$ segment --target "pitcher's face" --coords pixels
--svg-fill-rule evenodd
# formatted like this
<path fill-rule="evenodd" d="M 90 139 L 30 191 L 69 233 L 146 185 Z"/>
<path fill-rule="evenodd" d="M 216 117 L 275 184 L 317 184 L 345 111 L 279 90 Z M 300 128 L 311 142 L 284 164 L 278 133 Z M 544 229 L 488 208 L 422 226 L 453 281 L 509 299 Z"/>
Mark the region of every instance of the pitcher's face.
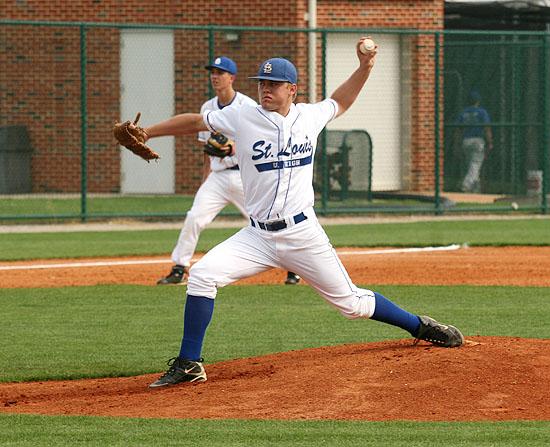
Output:
<path fill-rule="evenodd" d="M 259 101 L 263 108 L 267 110 L 277 112 L 284 116 L 286 116 L 297 91 L 297 85 L 286 82 L 274 81 L 261 79 L 258 83 L 258 91 Z"/>

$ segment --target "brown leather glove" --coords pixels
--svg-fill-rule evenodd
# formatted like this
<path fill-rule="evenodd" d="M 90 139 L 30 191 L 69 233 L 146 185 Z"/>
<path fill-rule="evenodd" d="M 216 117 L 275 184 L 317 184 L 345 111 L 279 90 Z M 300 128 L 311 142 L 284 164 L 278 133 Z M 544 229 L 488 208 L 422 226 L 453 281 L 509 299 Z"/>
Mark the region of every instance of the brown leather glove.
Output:
<path fill-rule="evenodd" d="M 118 143 L 131 151 L 148 162 L 153 159 L 158 159 L 160 158 L 159 154 L 154 151 L 145 144 L 148 138 L 147 134 L 142 127 L 137 126 L 137 122 L 139 121 L 141 114 L 139 111 L 133 122 L 128 121 L 121 123 L 116 122 L 113 128 L 113 133 Z"/>

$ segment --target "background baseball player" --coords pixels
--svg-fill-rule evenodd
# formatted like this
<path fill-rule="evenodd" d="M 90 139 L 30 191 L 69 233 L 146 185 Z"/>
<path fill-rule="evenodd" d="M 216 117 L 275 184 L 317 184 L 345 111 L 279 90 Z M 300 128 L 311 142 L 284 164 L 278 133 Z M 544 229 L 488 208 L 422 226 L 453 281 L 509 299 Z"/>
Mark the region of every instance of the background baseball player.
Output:
<path fill-rule="evenodd" d="M 369 76 L 378 48 L 362 53 L 360 48 L 363 38 L 355 46 L 360 66 L 334 92 L 330 98 L 315 104 L 293 104 L 297 88 L 297 70 L 287 59 L 275 58 L 262 62 L 257 76 L 260 105 L 255 107 L 244 105 L 235 110 L 209 111 L 201 114 L 181 114 L 145 129 L 149 137 L 190 133 L 206 130 L 235 134 L 236 153 L 243 182 L 246 210 L 250 217 L 250 224 L 211 250 L 190 269 L 184 316 L 184 331 L 179 355 L 168 362 L 169 370 L 149 387 L 155 388 L 186 382 L 198 382 L 207 380 L 201 353 L 205 333 L 212 317 L 217 288 L 274 267 L 284 268 L 297 272 L 331 305 L 348 319 L 369 318 L 403 328 L 414 337 L 445 347 L 459 346 L 465 341 L 459 330 L 453 326 L 441 324 L 430 318 L 409 313 L 378 293 L 354 286 L 314 213 L 313 166 L 317 137 L 327 123 L 345 112 L 354 102 Z"/>
<path fill-rule="evenodd" d="M 242 214 L 247 217 L 244 207 L 244 194 L 237 160 L 235 156 L 216 157 L 205 154 L 203 169 L 202 183 L 196 194 L 191 208 L 186 217 L 176 245 L 172 251 L 171 258 L 175 264 L 168 275 L 156 283 L 160 285 L 181 284 L 186 283 L 192 257 L 196 248 L 201 231 L 219 214 L 224 207 L 232 202 Z M 205 68 L 210 71 L 210 82 L 217 95 L 206 102 L 201 107 L 201 116 L 205 111 L 220 110 L 226 107 L 239 107 L 243 104 L 258 105 L 252 98 L 234 90 L 233 85 L 237 72 L 237 64 L 227 56 L 219 56 Z M 286 284 L 297 284 L 300 280 L 299 276 L 292 272 L 287 272 Z M 208 142 L 210 134 L 207 130 L 198 133 L 198 140 L 204 144 Z M 225 136 L 234 141 L 234 135 L 229 133 Z"/>
<path fill-rule="evenodd" d="M 481 96 L 477 90 L 472 90 L 469 94 L 469 103 L 467 107 L 463 109 L 459 115 L 458 122 L 463 128 L 457 130 L 462 132 L 461 151 L 468 161 L 467 171 L 463 179 L 460 191 L 481 193 L 480 180 L 481 168 L 486 157 L 493 147 L 493 137 L 492 130 L 490 126 L 491 121 L 489 114 L 485 108 L 481 107 Z"/>

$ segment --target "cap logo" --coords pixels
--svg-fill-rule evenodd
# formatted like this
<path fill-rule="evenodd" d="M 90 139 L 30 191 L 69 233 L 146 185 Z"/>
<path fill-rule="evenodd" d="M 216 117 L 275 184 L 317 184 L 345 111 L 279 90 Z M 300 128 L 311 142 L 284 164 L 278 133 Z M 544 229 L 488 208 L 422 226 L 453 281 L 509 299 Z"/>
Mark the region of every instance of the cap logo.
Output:
<path fill-rule="evenodd" d="M 220 59 L 219 57 L 215 59 L 214 64 L 218 65 L 221 64 L 221 57 Z"/>
<path fill-rule="evenodd" d="M 272 71 L 272 64 L 268 62 L 264 65 L 263 72 L 263 73 L 270 74 Z"/>

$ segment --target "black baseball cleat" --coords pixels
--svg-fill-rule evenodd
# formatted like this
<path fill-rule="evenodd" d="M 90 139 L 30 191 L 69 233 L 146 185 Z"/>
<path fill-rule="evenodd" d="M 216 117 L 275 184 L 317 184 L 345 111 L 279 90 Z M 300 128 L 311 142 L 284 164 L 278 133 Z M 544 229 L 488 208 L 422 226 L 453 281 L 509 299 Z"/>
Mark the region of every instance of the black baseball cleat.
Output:
<path fill-rule="evenodd" d="M 175 264 L 177 265 L 173 266 L 169 274 L 164 278 L 160 279 L 157 283 L 159 285 L 167 285 L 186 284 L 187 282 L 188 271 L 188 267 Z"/>
<path fill-rule="evenodd" d="M 293 272 L 288 271 L 286 281 L 285 279 L 285 284 L 289 285 L 293 285 L 298 284 L 301 278 L 300 277 L 300 276 Z"/>
<path fill-rule="evenodd" d="M 427 341 L 438 346 L 451 348 L 461 346 L 464 342 L 464 338 L 461 332 L 454 326 L 442 324 L 427 316 L 419 316 L 420 326 L 416 337 L 416 341 L 421 340 Z"/>
<path fill-rule="evenodd" d="M 161 376 L 158 380 L 149 385 L 150 388 L 154 388 L 170 386 L 185 382 L 203 382 L 207 380 L 206 373 L 202 363 L 203 359 L 196 361 L 189 360 L 178 357 L 170 358 L 167 363 L 169 367 L 168 371 Z"/>

